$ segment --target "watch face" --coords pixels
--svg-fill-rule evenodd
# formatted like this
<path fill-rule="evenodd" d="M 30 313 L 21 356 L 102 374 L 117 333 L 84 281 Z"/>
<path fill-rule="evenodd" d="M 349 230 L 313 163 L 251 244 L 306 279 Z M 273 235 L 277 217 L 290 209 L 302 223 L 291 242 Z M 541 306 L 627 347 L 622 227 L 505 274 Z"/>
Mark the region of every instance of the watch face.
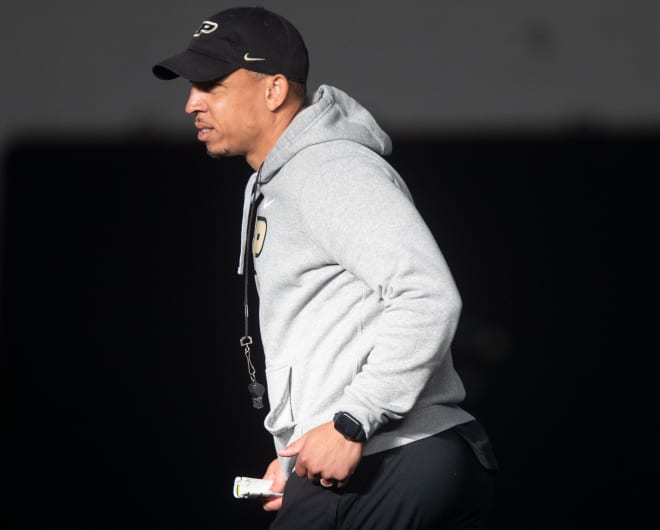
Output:
<path fill-rule="evenodd" d="M 346 439 L 353 441 L 365 441 L 366 437 L 364 431 L 360 422 L 348 413 L 344 412 L 340 412 L 335 415 L 334 421 L 335 429 L 343 435 Z"/>

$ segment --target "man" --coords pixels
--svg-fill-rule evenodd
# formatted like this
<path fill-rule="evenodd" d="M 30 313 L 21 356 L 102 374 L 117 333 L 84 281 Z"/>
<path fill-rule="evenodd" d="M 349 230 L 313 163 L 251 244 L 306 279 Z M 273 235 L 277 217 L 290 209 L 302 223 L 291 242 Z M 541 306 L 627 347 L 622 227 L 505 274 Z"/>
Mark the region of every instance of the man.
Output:
<path fill-rule="evenodd" d="M 274 437 L 277 454 L 263 475 L 282 496 L 264 501 L 265 510 L 279 510 L 271 528 L 483 528 L 491 500 L 495 464 L 486 435 L 473 417 L 459 406 L 466 392 L 453 367 L 450 346 L 459 316 L 461 300 L 440 250 L 413 203 L 404 181 L 382 157 L 391 151 L 391 141 L 365 109 L 340 90 L 323 84 L 309 101 L 304 96 L 308 70 L 308 51 L 298 31 L 285 19 L 262 8 L 234 8 L 217 13 L 201 23 L 186 51 L 157 64 L 152 71 L 161 79 L 185 78 L 192 83 L 185 111 L 194 116 L 199 138 L 211 156 L 243 156 L 254 171 L 246 187 L 240 273 L 254 265 L 260 300 L 260 326 L 265 356 L 270 410 L 264 424 Z M 251 367 L 253 398 L 259 402 L 259 384 Z M 252 237 L 252 257 L 245 254 Z M 248 332 L 244 343 L 249 362 Z"/>

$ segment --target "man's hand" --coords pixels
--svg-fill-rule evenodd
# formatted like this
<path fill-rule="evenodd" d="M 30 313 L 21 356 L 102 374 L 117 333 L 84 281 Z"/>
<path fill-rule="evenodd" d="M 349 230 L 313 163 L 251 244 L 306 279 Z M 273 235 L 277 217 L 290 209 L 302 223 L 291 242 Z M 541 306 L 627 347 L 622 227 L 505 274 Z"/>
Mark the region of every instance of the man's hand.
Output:
<path fill-rule="evenodd" d="M 286 481 L 278 460 L 276 457 L 269 465 L 263 477 L 262 478 L 266 480 L 272 480 L 273 482 L 270 490 L 276 493 L 283 493 Z M 267 511 L 276 511 L 280 509 L 282 504 L 283 498 L 281 497 L 273 497 L 273 498 L 263 501 L 263 509 Z"/>
<path fill-rule="evenodd" d="M 345 486 L 362 458 L 363 443 L 348 440 L 334 428 L 334 422 L 327 422 L 309 431 L 300 438 L 279 452 L 280 456 L 289 457 L 297 455 L 295 473 L 301 477 L 305 477 L 316 482 L 322 480 L 321 484 L 327 487 L 330 482 L 337 487 Z"/>

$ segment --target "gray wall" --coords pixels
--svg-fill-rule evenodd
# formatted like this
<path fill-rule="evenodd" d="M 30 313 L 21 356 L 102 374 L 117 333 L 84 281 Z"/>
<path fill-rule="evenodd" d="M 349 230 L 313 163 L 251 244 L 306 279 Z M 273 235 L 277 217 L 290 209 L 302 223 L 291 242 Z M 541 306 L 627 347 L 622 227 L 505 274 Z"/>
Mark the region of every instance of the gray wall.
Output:
<path fill-rule="evenodd" d="M 311 87 L 326 82 L 347 90 L 368 107 L 390 131 L 412 132 L 528 126 L 553 128 L 585 122 L 599 126 L 635 126 L 658 122 L 660 115 L 660 69 L 656 68 L 660 41 L 658 3 L 650 0 L 583 0 L 527 1 L 459 0 L 394 2 L 343 0 L 320 2 L 286 0 L 264 0 L 258 3 L 281 13 L 296 23 L 308 42 L 312 60 Z M 4 0 L 0 6 L 0 61 L 3 66 L 0 132 L 0 147 L 17 135 L 84 133 L 119 135 L 153 129 L 163 134 L 177 134 L 191 130 L 182 110 L 187 87 L 184 81 L 161 83 L 150 76 L 151 64 L 183 48 L 201 19 L 233 4 L 219 1 L 127 0 L 103 1 L 77 0 L 26 2 L 19 0 Z"/>

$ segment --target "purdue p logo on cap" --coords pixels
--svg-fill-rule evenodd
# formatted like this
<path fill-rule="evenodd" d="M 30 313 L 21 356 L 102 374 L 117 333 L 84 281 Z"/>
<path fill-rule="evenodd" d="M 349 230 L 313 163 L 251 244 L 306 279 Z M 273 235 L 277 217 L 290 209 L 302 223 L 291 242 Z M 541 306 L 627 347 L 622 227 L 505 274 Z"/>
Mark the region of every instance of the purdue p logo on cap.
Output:
<path fill-rule="evenodd" d="M 212 21 L 205 20 L 195 32 L 192 37 L 197 37 L 203 34 L 208 34 L 214 32 L 218 28 L 218 24 Z"/>

